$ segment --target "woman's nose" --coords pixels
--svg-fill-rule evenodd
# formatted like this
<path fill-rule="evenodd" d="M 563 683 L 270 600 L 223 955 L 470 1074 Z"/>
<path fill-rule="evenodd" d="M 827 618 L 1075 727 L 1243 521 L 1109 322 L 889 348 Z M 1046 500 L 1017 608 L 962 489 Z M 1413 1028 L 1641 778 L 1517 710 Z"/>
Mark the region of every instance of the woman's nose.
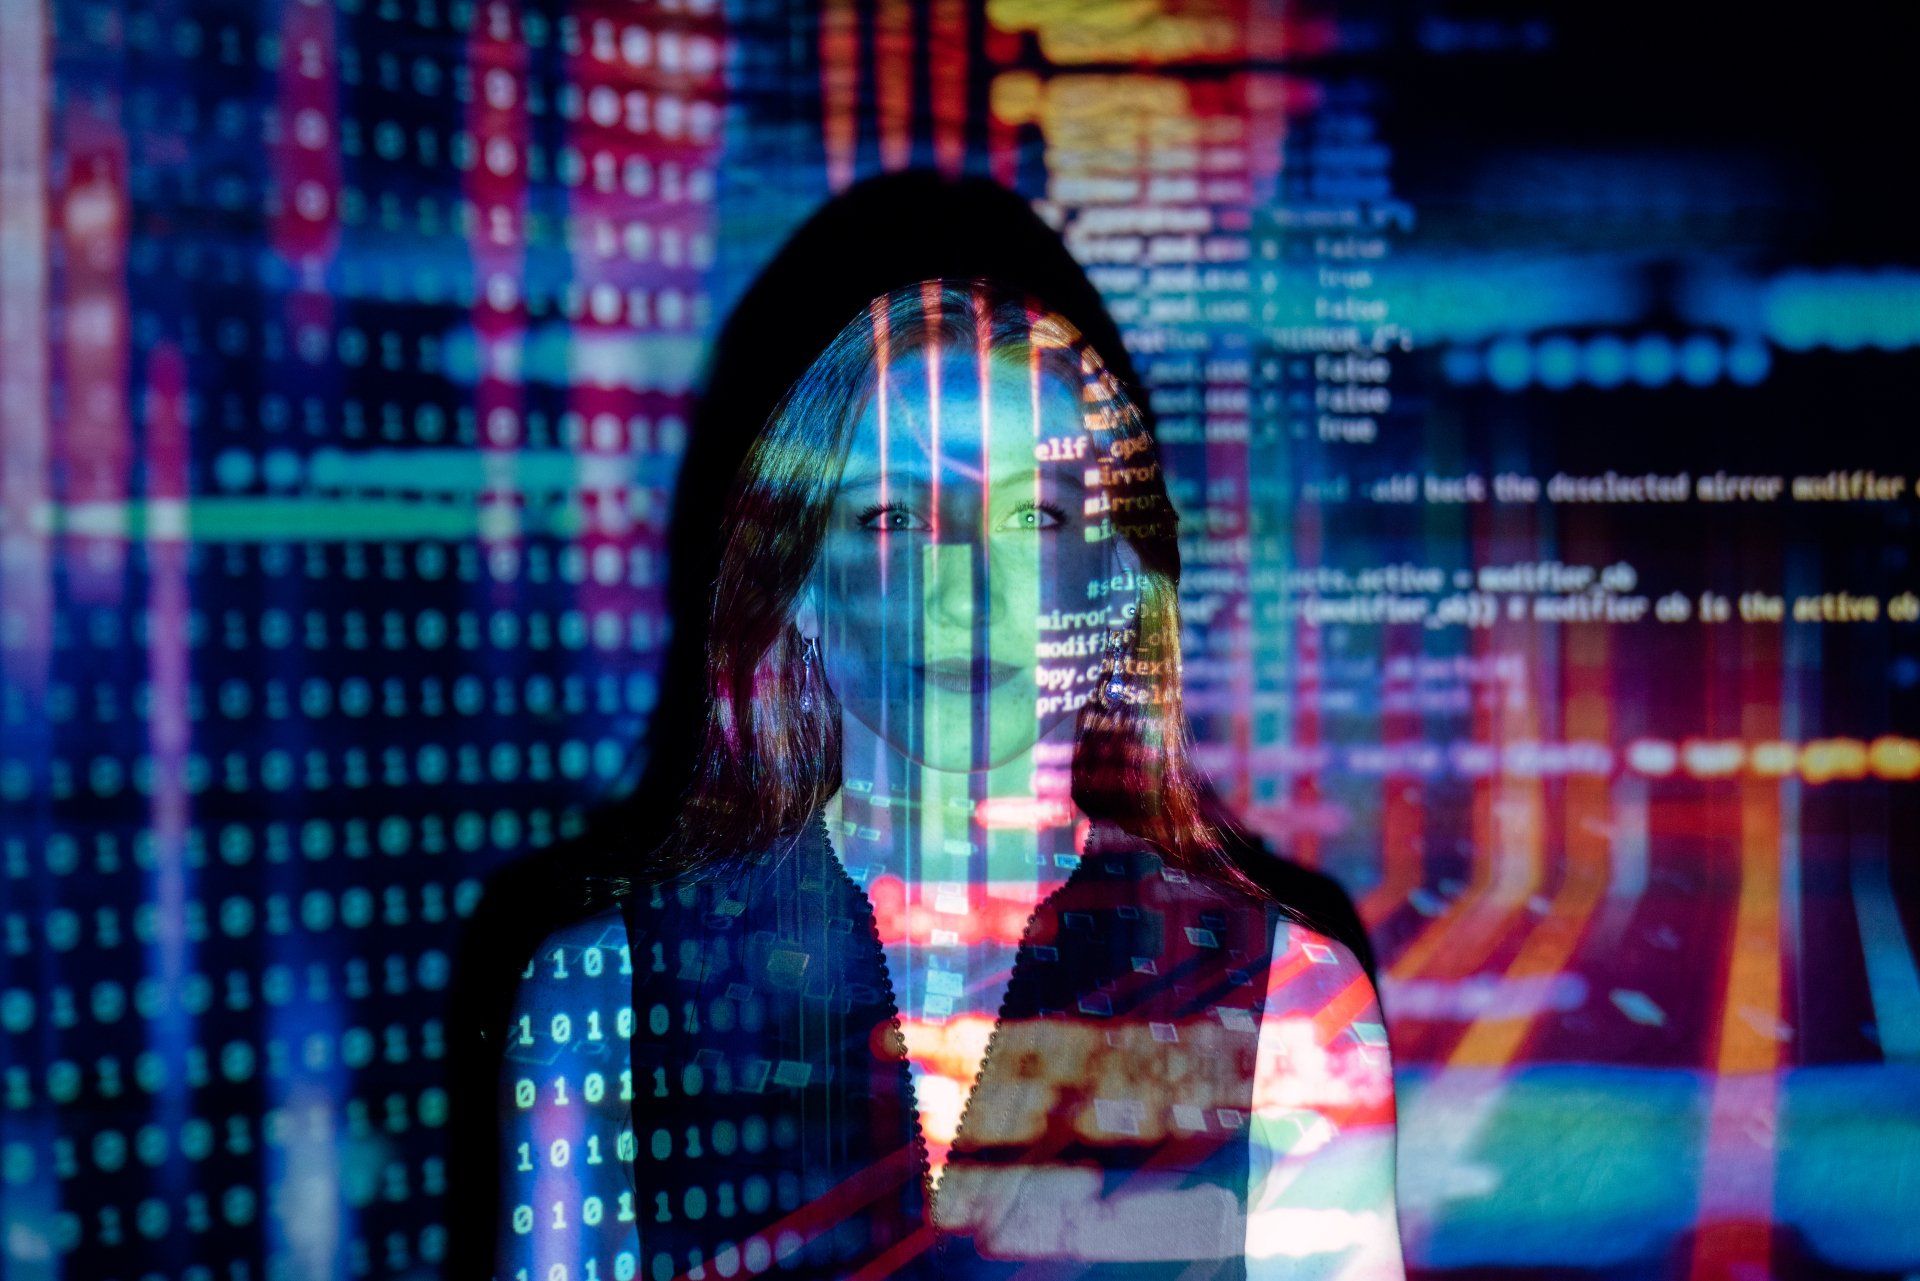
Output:
<path fill-rule="evenodd" d="M 995 566 L 993 551 L 983 540 L 964 543 L 927 544 L 926 581 L 927 598 L 925 615 L 930 632 L 935 628 L 949 631 L 959 639 L 947 638 L 949 648 L 965 648 L 977 622 L 997 629 L 1007 618 L 1003 613 L 1008 607 L 1008 583 L 1018 577 L 1005 566 Z"/>
<path fill-rule="evenodd" d="M 968 541 L 942 541 L 927 542 L 924 547 L 924 611 L 930 637 L 941 631 L 953 633 L 940 638 L 947 649 L 962 648 L 970 642 L 975 605 L 976 542 Z"/>

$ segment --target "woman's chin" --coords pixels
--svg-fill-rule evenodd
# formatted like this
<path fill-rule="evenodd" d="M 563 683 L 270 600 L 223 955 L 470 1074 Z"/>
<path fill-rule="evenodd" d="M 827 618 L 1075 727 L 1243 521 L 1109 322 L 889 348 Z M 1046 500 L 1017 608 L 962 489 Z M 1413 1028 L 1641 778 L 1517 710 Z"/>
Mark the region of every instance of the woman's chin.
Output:
<path fill-rule="evenodd" d="M 907 761 L 921 767 L 947 773 L 964 773 L 995 769 L 1021 758 L 1043 740 L 1058 742 L 1071 740 L 1076 721 L 1074 713 L 1062 710 L 1024 721 L 1017 727 L 1004 724 L 998 727 L 982 760 L 976 760 L 971 734 L 957 725 L 952 735 L 921 736 L 916 742 L 899 735 L 896 728 L 872 713 L 876 710 L 858 701 L 843 700 L 842 707 L 848 721 L 857 723 Z"/>

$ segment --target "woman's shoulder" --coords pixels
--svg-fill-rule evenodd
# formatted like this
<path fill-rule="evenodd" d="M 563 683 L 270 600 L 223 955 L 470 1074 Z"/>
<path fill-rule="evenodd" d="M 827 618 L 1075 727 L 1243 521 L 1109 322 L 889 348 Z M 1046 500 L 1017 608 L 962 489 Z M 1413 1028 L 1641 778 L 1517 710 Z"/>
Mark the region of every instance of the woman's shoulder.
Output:
<path fill-rule="evenodd" d="M 550 928 L 537 943 L 537 950 L 569 949 L 580 951 L 617 945 L 622 947 L 627 943 L 624 903 L 595 905 Z"/>
<path fill-rule="evenodd" d="M 1386 1055 L 1387 1033 L 1379 996 L 1371 971 L 1343 940 L 1299 921 L 1281 917 L 1274 926 L 1264 1004 L 1265 1014 L 1286 1019 L 1309 1019 L 1317 1043 L 1329 1048 L 1339 1042 L 1368 1054 Z"/>
<path fill-rule="evenodd" d="M 1288 957 L 1295 967 L 1344 984 L 1359 980 L 1372 987 L 1370 971 L 1353 947 L 1341 937 L 1281 911 L 1274 919 L 1272 953 L 1276 963 Z"/>
<path fill-rule="evenodd" d="M 548 929 L 535 943 L 520 972 L 516 1014 L 532 1012 L 531 1006 L 552 1014 L 572 1002 L 591 1009 L 607 999 L 625 999 L 632 972 L 630 946 L 623 905 L 616 903 L 596 907 Z"/>

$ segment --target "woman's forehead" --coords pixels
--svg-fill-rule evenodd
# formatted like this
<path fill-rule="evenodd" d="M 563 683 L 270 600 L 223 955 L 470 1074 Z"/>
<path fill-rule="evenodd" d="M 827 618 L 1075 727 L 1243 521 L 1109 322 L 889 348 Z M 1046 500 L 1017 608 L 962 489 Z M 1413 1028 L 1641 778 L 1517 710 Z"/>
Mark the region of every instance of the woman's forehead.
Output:
<path fill-rule="evenodd" d="M 1030 456 L 1035 440 L 1083 434 L 1085 418 L 1080 392 L 1055 371 L 1039 368 L 1022 349 L 999 349 L 983 360 L 979 349 L 948 346 L 910 352 L 884 365 L 877 394 L 870 396 L 857 423 L 852 445 L 854 452 L 878 457 L 884 433 L 887 459 L 931 458 L 936 435 L 941 456 Z"/>

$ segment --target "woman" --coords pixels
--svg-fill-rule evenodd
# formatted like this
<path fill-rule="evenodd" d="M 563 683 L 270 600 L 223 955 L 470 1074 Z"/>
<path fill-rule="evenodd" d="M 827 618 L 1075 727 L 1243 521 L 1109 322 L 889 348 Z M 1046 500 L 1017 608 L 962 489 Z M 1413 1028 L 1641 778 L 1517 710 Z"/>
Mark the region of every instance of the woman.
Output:
<path fill-rule="evenodd" d="M 1180 705 L 1175 518 L 1143 415 L 1071 324 L 1017 291 L 976 279 L 926 281 L 882 295 L 849 321 L 776 408 L 748 455 L 728 509 L 708 647 L 709 721 L 675 839 L 652 855 L 645 884 L 621 906 L 549 934 L 522 976 L 500 1089 L 505 1133 L 498 1279 L 739 1276 L 1400 1276 L 1393 1192 L 1393 1098 L 1385 1035 L 1371 983 L 1351 952 L 1272 901 L 1226 856 L 1187 753 Z"/>

